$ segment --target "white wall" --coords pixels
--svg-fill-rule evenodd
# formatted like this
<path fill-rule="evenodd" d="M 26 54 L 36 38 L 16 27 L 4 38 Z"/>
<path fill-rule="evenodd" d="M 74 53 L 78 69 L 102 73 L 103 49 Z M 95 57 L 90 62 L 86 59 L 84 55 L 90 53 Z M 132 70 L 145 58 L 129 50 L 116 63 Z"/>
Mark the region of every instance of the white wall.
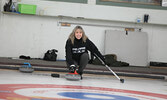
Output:
<path fill-rule="evenodd" d="M 42 58 L 46 50 L 54 48 L 58 49 L 58 59 L 64 59 L 65 55 L 65 42 L 68 36 L 72 30 L 76 25 L 71 25 L 71 27 L 63 27 L 59 25 L 58 21 L 63 21 L 79 23 L 93 24 L 102 25 L 106 25 L 138 27 L 143 27 L 142 31 L 148 33 L 149 45 L 148 50 L 149 48 L 149 61 L 167 62 L 167 47 L 164 43 L 167 43 L 166 35 L 167 29 L 167 14 L 166 10 L 160 10 L 142 9 L 122 7 L 105 6 L 99 5 L 95 5 L 91 2 L 88 4 L 69 3 L 61 2 L 57 2 L 35 0 L 21 0 L 23 1 L 18 3 L 26 3 L 37 4 L 37 15 L 42 10 L 44 11 L 44 15 L 48 15 L 46 16 L 22 15 L 10 14 L 6 14 L 0 13 L 0 57 L 18 57 L 23 54 L 24 55 L 28 55 L 34 58 Z M 102 53 L 104 53 L 104 31 L 109 29 L 112 30 L 124 30 L 123 28 L 105 27 L 83 25 L 84 30 L 88 36 L 97 46 Z M 149 23 L 153 24 L 135 24 L 136 18 L 138 17 L 142 18 L 145 13 L 149 14 L 150 18 Z M 67 18 L 53 17 L 59 15 L 77 17 L 81 17 L 88 18 L 89 20 L 83 19 Z M 2 0 L 1 11 L 3 6 L 6 1 Z M 91 19 L 102 19 L 100 20 L 90 20 Z"/>
<path fill-rule="evenodd" d="M 162 0 L 162 6 L 167 7 L 167 0 Z"/>

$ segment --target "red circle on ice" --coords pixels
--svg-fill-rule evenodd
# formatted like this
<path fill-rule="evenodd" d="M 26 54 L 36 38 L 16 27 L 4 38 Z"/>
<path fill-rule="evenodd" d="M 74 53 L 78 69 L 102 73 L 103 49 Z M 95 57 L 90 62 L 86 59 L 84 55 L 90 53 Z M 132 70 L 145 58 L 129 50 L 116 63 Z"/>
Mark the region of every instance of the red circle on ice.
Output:
<path fill-rule="evenodd" d="M 72 98 L 65 96 L 60 95 L 58 94 L 67 93 L 75 93 L 73 94 L 80 93 L 84 93 L 91 98 L 92 93 L 93 94 L 102 99 L 103 98 L 108 98 L 104 96 L 108 96 L 111 95 L 115 96 L 126 97 L 140 99 L 144 100 L 163 99 L 167 99 L 167 95 L 163 94 L 146 92 L 129 90 L 119 89 L 109 88 L 97 87 L 85 86 L 67 85 L 62 85 L 44 84 L 0 84 L 0 100 L 4 100 L 2 99 L 9 100 L 37 100 L 42 99 L 55 100 L 59 99 L 60 100 L 72 100 L 76 98 Z M 98 95 L 99 94 L 101 95 Z"/>

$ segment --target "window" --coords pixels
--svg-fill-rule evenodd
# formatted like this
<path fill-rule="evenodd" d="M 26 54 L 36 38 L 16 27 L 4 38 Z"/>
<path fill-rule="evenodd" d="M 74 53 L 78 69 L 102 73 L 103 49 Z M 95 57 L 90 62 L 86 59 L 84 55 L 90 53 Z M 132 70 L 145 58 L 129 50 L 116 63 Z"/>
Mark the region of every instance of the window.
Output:
<path fill-rule="evenodd" d="M 99 5 L 115 6 L 125 7 L 140 8 L 149 9 L 153 9 L 166 10 L 167 10 L 167 7 L 162 6 L 162 1 L 164 0 L 96 0 L 96 4 Z"/>
<path fill-rule="evenodd" d="M 154 5 L 161 5 L 162 0 L 101 0 L 99 1 L 108 2 L 116 2 L 129 3 L 141 4 Z"/>
<path fill-rule="evenodd" d="M 87 3 L 87 0 L 45 0 L 48 1 L 55 1 L 66 2 L 79 3 Z"/>

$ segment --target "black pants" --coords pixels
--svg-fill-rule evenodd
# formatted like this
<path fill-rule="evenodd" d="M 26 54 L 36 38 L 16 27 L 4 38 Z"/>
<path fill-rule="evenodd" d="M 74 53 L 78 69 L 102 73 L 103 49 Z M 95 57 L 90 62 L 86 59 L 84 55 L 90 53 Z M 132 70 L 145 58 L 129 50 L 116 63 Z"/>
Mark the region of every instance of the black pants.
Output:
<path fill-rule="evenodd" d="M 78 73 L 78 74 L 82 75 L 83 73 L 84 68 L 85 68 L 88 63 L 89 57 L 88 53 L 83 53 L 81 56 L 79 63 L 78 64 L 75 60 L 74 63 L 75 64 L 79 66 L 77 71 Z M 67 62 L 67 66 L 69 69 L 70 66 Z"/>

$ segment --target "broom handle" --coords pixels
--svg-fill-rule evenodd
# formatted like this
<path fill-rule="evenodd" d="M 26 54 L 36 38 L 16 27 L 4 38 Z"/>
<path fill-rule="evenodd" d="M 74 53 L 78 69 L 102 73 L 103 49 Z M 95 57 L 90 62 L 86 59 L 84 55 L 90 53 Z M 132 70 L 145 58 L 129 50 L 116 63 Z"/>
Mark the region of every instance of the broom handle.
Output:
<path fill-rule="evenodd" d="M 116 75 L 117 79 L 119 79 L 120 81 L 120 79 L 116 73 L 112 70 L 111 69 L 108 65 L 105 64 L 105 65 L 114 75 L 115 77 Z"/>
<path fill-rule="evenodd" d="M 105 68 L 106 67 L 113 73 L 116 78 L 120 80 L 119 76 L 107 65 L 102 61 L 102 59 L 95 54 L 96 57 L 101 61 L 104 66 L 105 64 Z"/>

